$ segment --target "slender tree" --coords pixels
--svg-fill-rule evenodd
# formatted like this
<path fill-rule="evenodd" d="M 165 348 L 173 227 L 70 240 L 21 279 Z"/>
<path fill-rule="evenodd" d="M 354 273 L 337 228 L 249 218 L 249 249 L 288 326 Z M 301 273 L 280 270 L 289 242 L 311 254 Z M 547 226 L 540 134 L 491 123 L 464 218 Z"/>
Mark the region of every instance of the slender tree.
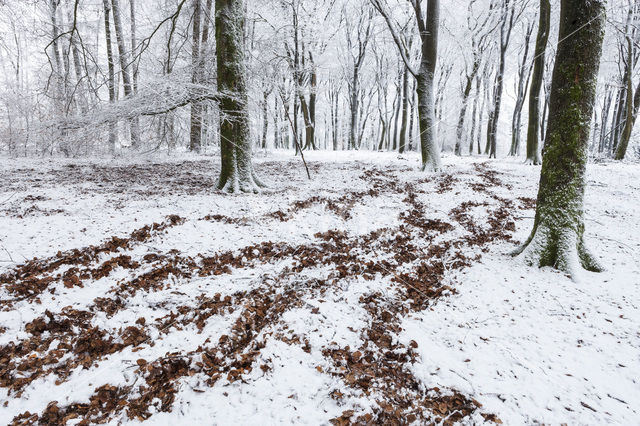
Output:
<path fill-rule="evenodd" d="M 408 71 L 405 67 L 402 77 L 402 114 L 400 130 L 399 137 L 398 150 L 400 154 L 404 153 L 406 146 L 407 136 L 408 114 L 408 84 L 409 86 L 408 77 Z"/>
<path fill-rule="evenodd" d="M 201 34 L 201 0 L 193 0 L 194 14 L 193 12 L 192 35 L 192 83 L 197 84 L 200 82 L 200 72 L 201 74 L 200 60 L 201 50 L 200 46 Z M 190 143 L 189 147 L 190 151 L 200 152 L 201 148 L 202 122 L 202 105 L 195 102 L 191 104 L 190 131 Z"/>
<path fill-rule="evenodd" d="M 543 159 L 534 226 L 529 239 L 517 252 L 522 254 L 527 262 L 533 265 L 554 267 L 575 278 L 580 266 L 590 271 L 600 271 L 601 267 L 584 245 L 584 211 L 583 202 L 586 183 L 585 172 L 588 156 L 589 132 L 595 98 L 596 86 L 603 40 L 605 17 L 604 0 L 562 0 L 561 5 L 559 41 L 553 73 L 546 141 L 543 154 Z"/>
<path fill-rule="evenodd" d="M 257 177 L 252 164 L 250 130 L 243 37 L 245 10 L 242 0 L 216 0 L 215 4 L 216 12 L 215 25 L 216 35 L 217 75 L 218 89 L 222 96 L 220 107 L 223 116 L 220 123 L 221 153 L 221 170 L 218 185 L 219 189 L 229 192 L 257 192 L 259 188 L 264 186 Z"/>
<path fill-rule="evenodd" d="M 533 23 L 528 23 L 525 30 L 525 36 L 523 56 L 518 66 L 516 90 L 516 102 L 512 118 L 512 142 L 509 154 L 511 156 L 519 155 L 520 151 L 520 135 L 522 116 L 522 109 L 525 101 L 526 93 L 529 83 L 531 75 L 532 66 L 529 61 L 530 41 L 533 29 Z"/>
<path fill-rule="evenodd" d="M 496 158 L 497 152 L 497 141 L 498 125 L 500 116 L 502 101 L 506 61 L 506 55 L 510 42 L 513 26 L 516 19 L 515 14 L 516 4 L 516 0 L 502 0 L 501 12 L 501 17 L 499 48 L 500 52 L 498 69 L 496 76 L 494 87 L 494 100 L 493 105 L 489 113 L 489 118 L 487 132 L 487 142 L 490 158 Z"/>
<path fill-rule="evenodd" d="M 107 83 L 109 94 L 109 101 L 113 104 L 116 100 L 115 66 L 112 44 L 111 25 L 110 21 L 111 5 L 109 0 L 103 0 L 106 47 L 108 67 L 108 78 Z M 114 154 L 117 141 L 117 123 L 111 122 L 109 125 L 109 148 Z"/>
<path fill-rule="evenodd" d="M 420 132 L 422 171 L 437 171 L 441 169 L 440 149 L 435 137 L 435 129 L 436 121 L 434 109 L 434 79 L 438 55 L 439 5 L 439 0 L 427 0 L 426 17 L 422 9 L 421 0 L 411 0 L 413 11 L 420 35 L 421 42 L 420 57 L 420 63 L 417 69 L 412 66 L 410 58 L 410 53 L 401 38 L 398 31 L 392 21 L 388 11 L 383 5 L 381 0 L 371 0 L 372 4 L 383 16 L 392 35 L 394 41 L 407 68 L 416 80 L 416 92 L 418 99 L 418 119 Z"/>
<path fill-rule="evenodd" d="M 545 62 L 545 57 L 546 47 L 550 31 L 550 14 L 551 8 L 549 0 L 540 0 L 540 10 L 539 23 L 535 49 L 534 64 L 529 97 L 529 110 L 527 138 L 527 157 L 526 162 L 538 166 L 541 162 L 539 150 L 540 110 L 540 94 L 543 82 Z"/>
<path fill-rule="evenodd" d="M 350 77 L 347 81 L 347 85 L 349 92 L 349 104 L 350 112 L 349 135 L 348 145 L 349 149 L 354 149 L 358 143 L 358 130 L 359 114 L 361 106 L 359 102 L 360 88 L 360 81 L 361 77 L 360 73 L 367 51 L 367 46 L 370 40 L 370 36 L 372 17 L 372 11 L 370 7 L 363 13 L 358 14 L 357 20 L 353 20 L 348 14 L 352 10 L 347 10 L 346 5 L 342 10 L 342 19 L 345 23 L 346 46 L 349 57 Z"/>
<path fill-rule="evenodd" d="M 125 97 L 129 97 L 133 95 L 133 83 L 129 66 L 130 62 L 129 56 L 125 46 L 124 31 L 121 20 L 121 14 L 119 0 L 112 0 L 112 12 L 115 32 L 119 55 L 124 93 Z M 139 144 L 139 122 L 138 118 L 134 118 L 130 122 L 131 145 L 136 148 Z"/>
<path fill-rule="evenodd" d="M 624 159 L 629 143 L 640 105 L 640 82 L 634 94 L 633 83 L 633 70 L 638 60 L 637 47 L 639 30 L 634 23 L 637 19 L 640 9 L 640 3 L 629 0 L 629 6 L 626 29 L 625 30 L 626 55 L 621 55 L 626 69 L 624 82 L 626 95 L 623 124 L 618 125 L 622 130 L 616 149 L 614 157 L 617 161 Z"/>

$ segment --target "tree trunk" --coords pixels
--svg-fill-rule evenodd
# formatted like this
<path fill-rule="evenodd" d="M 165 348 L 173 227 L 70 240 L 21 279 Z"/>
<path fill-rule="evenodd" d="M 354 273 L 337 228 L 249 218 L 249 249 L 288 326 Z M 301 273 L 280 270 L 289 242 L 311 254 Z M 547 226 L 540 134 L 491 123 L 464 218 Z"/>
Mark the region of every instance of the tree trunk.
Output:
<path fill-rule="evenodd" d="M 307 145 L 311 145 L 308 147 L 314 150 L 317 149 L 315 137 L 316 121 L 316 113 L 317 91 L 317 71 L 311 55 L 309 52 L 309 57 L 312 69 L 310 85 L 311 83 L 311 91 L 309 97 L 309 111 L 310 127 L 307 132 Z"/>
<path fill-rule="evenodd" d="M 613 95 L 613 92 L 610 85 L 606 85 L 606 90 L 604 98 L 604 103 L 601 115 L 600 136 L 599 138 L 598 153 L 602 153 L 604 151 L 606 144 L 607 126 L 609 118 L 609 114 Z"/>
<path fill-rule="evenodd" d="M 525 36 L 525 44 L 524 53 L 518 69 L 518 78 L 516 102 L 512 119 L 512 142 L 509 154 L 511 156 L 517 156 L 520 152 L 520 134 L 522 114 L 522 109 L 525 101 L 526 93 L 529 83 L 531 75 L 531 67 L 528 63 L 530 40 L 533 28 L 533 24 L 529 24 Z"/>
<path fill-rule="evenodd" d="M 506 54 L 508 47 L 513 26 L 515 9 L 515 4 L 510 4 L 510 0 L 503 0 L 503 6 L 502 23 L 500 29 L 500 57 L 498 71 L 496 77 L 494 103 L 490 117 L 487 137 L 489 148 L 489 158 L 496 158 L 497 152 L 497 135 L 503 91 L 506 60 Z"/>
<path fill-rule="evenodd" d="M 192 77 L 191 79 L 193 84 L 199 84 L 201 67 L 200 66 L 200 58 L 201 50 L 200 45 L 201 33 L 200 29 L 201 19 L 201 9 L 200 0 L 193 0 L 194 9 L 192 29 Z M 190 142 L 189 151 L 200 153 L 201 149 L 202 123 L 202 104 L 194 101 L 191 105 L 190 128 Z"/>
<path fill-rule="evenodd" d="M 550 14 L 551 8 L 549 0 L 540 0 L 540 11 L 539 24 L 536 42 L 534 66 L 529 97 L 529 116 L 527 138 L 527 156 L 526 161 L 528 164 L 539 165 L 541 162 L 539 150 L 540 97 L 540 93 L 543 83 L 545 60 L 546 47 L 550 31 Z"/>
<path fill-rule="evenodd" d="M 106 41 L 106 47 L 108 66 L 108 78 L 107 83 L 110 103 L 114 103 L 116 100 L 115 65 L 113 54 L 110 18 L 111 8 L 110 0 L 103 0 L 104 12 L 105 35 Z M 113 122 L 110 122 L 109 127 L 109 148 L 112 154 L 115 153 L 115 150 L 117 142 L 117 123 Z"/>
<path fill-rule="evenodd" d="M 244 53 L 243 48 L 243 35 L 245 12 L 242 0 L 216 0 L 216 36 L 217 72 L 218 90 L 225 95 L 220 103 L 221 111 L 224 115 L 220 124 L 221 150 L 221 170 L 218 185 L 219 189 L 229 192 L 257 192 L 259 188 L 264 186 L 257 177 L 252 166 L 249 114 Z"/>
<path fill-rule="evenodd" d="M 268 102 L 269 92 L 263 92 L 262 111 L 263 118 L 262 133 L 262 138 L 261 147 L 266 150 L 267 144 L 268 126 L 269 122 L 268 117 Z"/>
<path fill-rule="evenodd" d="M 315 137 L 314 126 L 311 120 L 310 108 L 306 100 L 304 95 L 300 91 L 300 104 L 303 116 L 305 127 L 305 144 L 303 149 L 315 149 Z"/>
<path fill-rule="evenodd" d="M 586 183 L 585 172 L 588 157 L 589 131 L 593 109 L 605 25 L 604 0 L 562 0 L 561 6 L 559 40 L 572 36 L 572 43 L 559 43 L 553 74 L 546 142 L 543 152 L 543 159 L 534 225 L 531 235 L 523 247 L 518 250 L 529 264 L 540 266 L 552 266 L 575 278 L 580 266 L 591 271 L 601 271 L 599 264 L 584 246 L 584 211 L 583 202 Z"/>
<path fill-rule="evenodd" d="M 413 151 L 414 145 L 414 131 L 415 109 L 416 102 L 415 97 L 415 90 L 413 90 L 409 92 L 411 93 L 410 111 L 409 118 L 410 116 L 409 125 L 408 147 L 408 151 Z"/>
<path fill-rule="evenodd" d="M 401 94 L 401 87 L 402 85 L 400 76 L 398 76 L 398 81 L 396 87 L 397 88 L 396 92 L 396 96 L 394 100 L 394 123 L 393 138 L 392 143 L 391 150 L 395 151 L 397 149 L 399 133 L 399 121 L 401 110 L 401 101 L 402 103 Z"/>
<path fill-rule="evenodd" d="M 462 153 L 462 138 L 464 131 L 464 125 L 467 109 L 469 97 L 473 86 L 473 82 L 480 66 L 480 60 L 476 57 L 472 66 L 471 73 L 466 76 L 466 84 L 463 92 L 462 105 L 459 116 L 456 131 L 456 142 L 454 151 L 455 155 L 460 156 Z M 472 139 L 470 152 L 473 152 L 473 137 Z"/>
<path fill-rule="evenodd" d="M 638 92 L 635 97 L 633 94 L 632 78 L 632 74 L 630 71 L 627 76 L 626 85 L 626 96 L 624 120 L 624 127 L 618 144 L 616 148 L 615 156 L 615 160 L 623 160 L 625 156 L 637 114 L 638 103 L 634 103 L 634 99 L 637 98 Z M 626 35 L 627 47 L 627 63 L 629 68 L 633 67 L 634 55 L 634 47 L 630 29 L 627 29 Z M 633 9 L 629 9 L 629 21 L 631 21 Z"/>
<path fill-rule="evenodd" d="M 118 47 L 122 78 L 125 97 L 130 97 L 133 93 L 133 89 L 129 65 L 129 57 L 126 50 L 124 39 L 123 26 L 122 28 L 119 0 L 112 0 L 112 9 L 114 24 L 116 38 Z M 130 127 L 131 143 L 132 147 L 137 147 L 139 144 L 139 119 L 135 118 L 130 121 Z"/>
<path fill-rule="evenodd" d="M 416 93 L 418 96 L 418 119 L 420 126 L 420 152 L 422 156 L 422 171 L 438 171 L 441 169 L 440 158 L 440 150 L 435 138 L 435 130 L 436 118 L 434 110 L 433 89 L 435 65 L 435 54 L 428 56 L 433 62 L 423 62 L 416 80 Z M 433 3 L 437 4 L 437 1 L 429 0 L 429 6 Z"/>
<path fill-rule="evenodd" d="M 348 146 L 348 150 L 355 149 L 357 136 L 357 127 L 359 106 L 358 89 L 358 76 L 359 70 L 356 64 L 353 70 L 352 80 L 350 86 L 349 96 L 350 110 L 349 137 Z"/>
<path fill-rule="evenodd" d="M 133 88 L 133 92 L 136 93 L 138 92 L 138 73 L 139 75 L 138 65 L 139 61 L 136 57 L 137 53 L 137 40 L 136 11 L 135 0 L 129 0 L 130 8 L 130 22 L 131 42 L 132 68 Z"/>
<path fill-rule="evenodd" d="M 402 91 L 402 112 L 401 125 L 399 139 L 399 145 L 398 150 L 400 154 L 404 153 L 406 147 L 407 135 L 408 109 L 408 71 L 405 66 L 405 69 L 403 74 Z"/>
<path fill-rule="evenodd" d="M 479 98 L 482 96 L 480 88 L 481 84 L 481 80 L 480 76 L 476 76 L 475 81 L 475 95 L 473 104 L 472 115 L 471 131 L 470 135 L 469 154 L 472 155 L 474 151 L 475 137 L 476 128 L 477 124 L 478 108 Z M 481 122 L 482 117 L 480 117 Z M 480 154 L 480 152 L 477 153 Z"/>

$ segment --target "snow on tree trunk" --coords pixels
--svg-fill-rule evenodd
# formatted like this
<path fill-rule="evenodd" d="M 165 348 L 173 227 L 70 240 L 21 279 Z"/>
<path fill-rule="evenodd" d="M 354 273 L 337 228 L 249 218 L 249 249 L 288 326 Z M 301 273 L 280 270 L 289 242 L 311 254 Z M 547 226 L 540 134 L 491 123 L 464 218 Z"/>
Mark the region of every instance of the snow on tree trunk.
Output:
<path fill-rule="evenodd" d="M 216 0 L 216 36 L 218 80 L 218 90 L 225 95 L 220 103 L 220 108 L 223 115 L 220 122 L 221 154 L 221 170 L 218 185 L 219 189 L 229 192 L 258 192 L 259 188 L 264 186 L 257 177 L 253 168 L 251 156 L 251 149 L 250 128 L 243 45 L 244 11 L 243 0 Z"/>
<path fill-rule="evenodd" d="M 534 228 L 527 242 L 516 253 L 521 255 L 527 263 L 540 266 L 551 266 L 566 273 L 575 279 L 580 266 L 590 271 L 600 271 L 601 267 L 584 245 L 584 219 L 583 202 L 586 183 L 585 173 L 588 156 L 589 132 L 594 103 L 604 28 L 604 0 L 562 0 L 561 9 L 559 39 L 563 40 L 571 35 L 571 43 L 559 43 L 553 75 L 546 140 L 544 151 Z"/>
<path fill-rule="evenodd" d="M 429 0 L 427 7 L 426 25 L 422 43 L 422 61 L 416 81 L 416 91 L 418 98 L 418 108 L 421 148 L 422 164 L 422 171 L 439 171 L 441 167 L 440 150 L 435 137 L 435 127 L 436 123 L 434 107 L 434 79 L 437 60 L 439 20 L 439 0 Z"/>
<path fill-rule="evenodd" d="M 131 78 L 131 74 L 129 69 L 130 61 L 129 56 L 126 50 L 120 10 L 119 0 L 112 0 L 112 11 L 116 38 L 119 54 L 123 84 L 123 88 L 125 97 L 129 97 L 133 95 L 133 86 Z M 135 147 L 139 145 L 139 118 L 133 118 L 130 122 L 131 145 Z"/>
<path fill-rule="evenodd" d="M 113 104 L 116 100 L 115 66 L 112 44 L 111 27 L 110 21 L 111 5 L 109 0 L 103 0 L 105 30 L 106 48 L 108 64 L 108 78 L 107 83 L 109 94 L 109 102 Z M 109 148 L 112 154 L 115 153 L 115 150 L 117 142 L 117 123 L 112 121 L 109 125 Z"/>
<path fill-rule="evenodd" d="M 409 71 L 405 68 L 403 73 L 402 88 L 402 112 L 401 125 L 399 139 L 399 145 L 398 150 L 400 154 L 404 153 L 406 146 L 407 135 L 408 113 L 408 75 Z"/>
<path fill-rule="evenodd" d="M 200 0 L 193 0 L 194 8 L 192 31 L 192 83 L 199 84 L 201 79 L 200 58 L 201 51 L 200 46 L 200 35 L 201 13 Z M 190 151 L 200 152 L 201 148 L 202 124 L 202 105 L 196 101 L 191 104 L 190 131 L 190 143 L 189 147 Z"/>
<path fill-rule="evenodd" d="M 435 127 L 436 121 L 434 107 L 434 98 L 433 93 L 434 81 L 434 77 L 433 73 L 422 69 L 416 81 L 416 90 L 418 98 L 418 117 L 420 133 L 422 168 L 423 171 L 437 171 L 441 170 L 440 152 L 438 145 L 435 139 Z"/>

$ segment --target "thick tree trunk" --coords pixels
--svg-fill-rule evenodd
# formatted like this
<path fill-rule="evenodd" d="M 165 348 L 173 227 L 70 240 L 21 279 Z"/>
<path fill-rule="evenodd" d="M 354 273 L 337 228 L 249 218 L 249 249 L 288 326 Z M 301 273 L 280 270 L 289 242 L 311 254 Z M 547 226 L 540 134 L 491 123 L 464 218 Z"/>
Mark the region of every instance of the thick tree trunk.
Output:
<path fill-rule="evenodd" d="M 529 164 L 538 165 L 541 163 L 539 146 L 540 100 L 540 94 L 543 83 L 545 60 L 546 47 L 550 31 L 550 12 L 551 8 L 549 0 L 540 0 L 540 10 L 539 25 L 536 42 L 534 66 L 529 97 L 529 116 L 527 136 L 527 155 L 526 162 Z"/>
<path fill-rule="evenodd" d="M 440 151 L 437 143 L 435 139 L 435 127 L 436 121 L 434 107 L 434 99 L 433 95 L 434 79 L 433 73 L 431 73 L 425 69 L 422 69 L 416 81 L 416 90 L 418 98 L 418 111 L 421 147 L 422 167 L 422 171 L 438 171 L 441 169 L 440 156 Z"/>
<path fill-rule="evenodd" d="M 410 108 L 410 112 L 409 117 L 410 117 L 409 124 L 408 148 L 408 151 L 413 151 L 414 147 L 414 133 L 415 107 L 416 103 L 415 96 L 415 90 L 410 90 L 411 96 Z"/>
<path fill-rule="evenodd" d="M 575 278 L 580 266 L 591 271 L 601 271 L 600 265 L 587 250 L 584 241 L 584 219 L 583 202 L 586 183 L 585 172 L 588 157 L 589 129 L 592 117 L 604 30 L 604 0 L 562 0 L 561 6 L 559 40 L 572 36 L 572 43 L 559 43 L 553 74 L 546 142 L 543 152 L 543 159 L 534 226 L 528 241 L 518 251 L 528 263 L 538 266 L 552 266 Z"/>
<path fill-rule="evenodd" d="M 218 185 L 219 189 L 229 192 L 257 192 L 260 187 L 264 186 L 257 178 L 252 165 L 249 115 L 248 108 L 248 99 L 244 53 L 243 49 L 244 9 L 242 0 L 216 0 L 216 42 L 218 90 L 225 95 L 220 103 L 220 108 L 223 115 L 220 125 L 221 149 L 221 170 Z"/>
<path fill-rule="evenodd" d="M 311 119 L 310 109 L 308 104 L 302 92 L 300 98 L 300 103 L 304 121 L 305 127 L 305 144 L 303 149 L 315 149 L 315 131 L 313 123 Z"/>
<path fill-rule="evenodd" d="M 436 122 L 434 108 L 434 80 L 437 61 L 439 23 L 439 0 L 429 0 L 427 7 L 426 30 L 422 45 L 422 61 L 416 81 L 416 93 L 418 97 L 418 110 L 421 148 L 422 166 L 422 171 L 439 171 L 441 167 L 440 150 L 434 134 Z"/>

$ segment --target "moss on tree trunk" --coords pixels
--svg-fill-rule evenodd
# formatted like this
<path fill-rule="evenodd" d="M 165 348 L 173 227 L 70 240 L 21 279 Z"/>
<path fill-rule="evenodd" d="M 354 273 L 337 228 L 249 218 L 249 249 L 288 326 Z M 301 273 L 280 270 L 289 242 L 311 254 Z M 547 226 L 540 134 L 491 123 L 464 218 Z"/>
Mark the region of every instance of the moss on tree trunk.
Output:
<path fill-rule="evenodd" d="M 589 253 L 584 244 L 584 218 L 583 205 L 590 124 L 594 102 L 604 29 L 604 0 L 562 0 L 559 39 L 571 38 L 571 41 L 559 43 L 553 75 L 548 123 L 537 203 L 537 207 L 533 231 L 525 245 L 518 250 L 529 264 L 541 266 L 552 266 L 574 277 L 580 266 L 591 271 L 602 270 L 597 262 Z"/>
<path fill-rule="evenodd" d="M 218 91 L 225 95 L 220 103 L 222 116 L 220 126 L 221 150 L 221 170 L 218 185 L 219 189 L 229 192 L 257 192 L 263 185 L 255 174 L 252 163 L 248 105 L 243 46 L 244 10 L 242 0 L 216 0 L 216 35 L 218 82 Z"/>

